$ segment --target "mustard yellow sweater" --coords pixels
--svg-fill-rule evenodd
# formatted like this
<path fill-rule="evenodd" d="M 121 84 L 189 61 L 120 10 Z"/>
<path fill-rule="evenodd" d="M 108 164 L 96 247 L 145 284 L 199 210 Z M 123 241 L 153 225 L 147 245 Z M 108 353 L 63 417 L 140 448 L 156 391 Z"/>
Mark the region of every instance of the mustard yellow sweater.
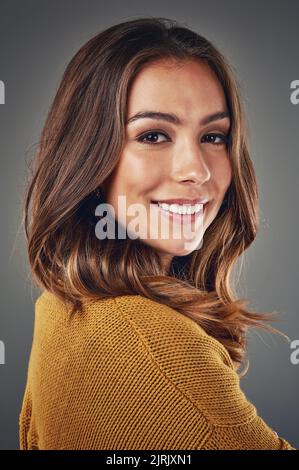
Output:
<path fill-rule="evenodd" d="M 20 449 L 49 449 L 145 450 L 256 449 L 294 449 L 287 441 L 280 437 L 258 416 L 256 408 L 248 400 L 240 388 L 238 376 L 227 351 L 219 342 L 210 336 L 193 321 L 171 308 L 138 295 L 128 295 L 102 300 L 84 302 L 84 312 L 71 317 L 67 306 L 50 292 L 44 291 L 35 303 L 35 323 L 25 391 L 19 419 Z"/>

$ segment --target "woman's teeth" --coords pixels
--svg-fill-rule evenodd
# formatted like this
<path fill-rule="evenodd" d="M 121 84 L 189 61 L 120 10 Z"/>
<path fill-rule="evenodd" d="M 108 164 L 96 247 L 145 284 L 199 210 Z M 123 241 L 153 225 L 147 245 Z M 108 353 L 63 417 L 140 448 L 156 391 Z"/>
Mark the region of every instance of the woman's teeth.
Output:
<path fill-rule="evenodd" d="M 167 211 L 180 214 L 182 215 L 187 214 L 191 214 L 198 213 L 201 209 L 202 211 L 203 204 L 188 205 L 174 204 L 170 204 L 157 202 L 158 206 L 164 210 Z"/>

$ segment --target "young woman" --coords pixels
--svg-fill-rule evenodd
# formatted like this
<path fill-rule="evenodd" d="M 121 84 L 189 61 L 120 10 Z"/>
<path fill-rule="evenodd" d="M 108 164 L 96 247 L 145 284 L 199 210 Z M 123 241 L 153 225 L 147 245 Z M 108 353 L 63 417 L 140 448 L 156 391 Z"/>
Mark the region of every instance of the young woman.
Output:
<path fill-rule="evenodd" d="M 272 328 L 264 323 L 272 315 L 248 311 L 245 300 L 237 299 L 229 276 L 237 259 L 254 240 L 258 229 L 257 184 L 248 149 L 246 123 L 236 81 L 226 60 L 208 40 L 168 19 L 148 17 L 114 25 L 88 41 L 75 55 L 66 69 L 43 129 L 25 204 L 25 227 L 33 276 L 43 291 L 36 302 L 34 334 L 20 419 L 20 449 L 294 449 L 265 423 L 240 388 L 240 367 L 245 361 L 247 331 L 249 327 Z M 141 209 L 138 214 L 139 232 L 134 226 L 136 204 Z"/>

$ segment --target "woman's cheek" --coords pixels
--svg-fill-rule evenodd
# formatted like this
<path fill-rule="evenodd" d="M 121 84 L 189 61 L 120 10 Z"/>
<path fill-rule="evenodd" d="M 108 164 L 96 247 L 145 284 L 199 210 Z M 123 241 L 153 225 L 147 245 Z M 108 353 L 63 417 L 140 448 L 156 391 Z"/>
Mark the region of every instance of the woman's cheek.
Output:
<path fill-rule="evenodd" d="M 217 187 L 221 190 L 226 191 L 230 184 L 232 176 L 231 164 L 228 158 L 229 157 L 224 157 L 224 158 L 219 161 L 219 159 L 217 162 L 213 163 L 211 170 L 211 176 L 215 183 Z"/>
<path fill-rule="evenodd" d="M 159 182 L 165 171 L 165 165 L 161 165 L 163 164 L 156 159 L 157 155 L 151 154 L 150 149 L 145 152 L 128 152 L 124 157 L 124 162 L 123 171 L 127 180 L 138 187 L 151 185 L 154 182 Z"/>

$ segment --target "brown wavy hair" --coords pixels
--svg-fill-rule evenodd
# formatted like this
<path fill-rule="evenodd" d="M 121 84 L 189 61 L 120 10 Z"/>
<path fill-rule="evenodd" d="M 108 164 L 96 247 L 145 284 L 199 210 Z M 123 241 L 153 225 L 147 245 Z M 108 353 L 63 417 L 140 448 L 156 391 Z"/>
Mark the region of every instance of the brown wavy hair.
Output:
<path fill-rule="evenodd" d="M 246 299 L 238 299 L 230 276 L 236 261 L 255 239 L 258 227 L 258 197 L 256 177 L 248 148 L 248 128 L 237 81 L 228 62 L 210 41 L 173 20 L 167 18 L 145 17 L 114 25 L 96 35 L 80 48 L 67 66 L 47 116 L 38 144 L 24 200 L 24 224 L 32 273 L 37 285 L 50 291 L 71 305 L 70 315 L 82 311 L 83 299 L 96 299 L 114 296 L 138 294 L 167 305 L 191 318 L 225 346 L 236 368 L 244 363 L 246 350 L 246 335 L 248 327 L 260 327 L 280 332 L 264 322 L 274 319 L 274 312 L 261 313 L 248 311 Z M 144 66 L 163 58 L 171 58 L 179 62 L 191 58 L 206 62 L 216 74 L 223 88 L 231 118 L 231 137 L 228 148 L 232 171 L 232 180 L 217 216 L 205 232 L 202 247 L 186 256 L 174 257 L 169 272 L 165 272 L 158 253 L 139 239 L 111 239 L 99 240 L 95 235 L 95 207 L 105 199 L 101 187 L 117 165 L 125 140 L 125 127 L 128 96 L 132 80 Z"/>

